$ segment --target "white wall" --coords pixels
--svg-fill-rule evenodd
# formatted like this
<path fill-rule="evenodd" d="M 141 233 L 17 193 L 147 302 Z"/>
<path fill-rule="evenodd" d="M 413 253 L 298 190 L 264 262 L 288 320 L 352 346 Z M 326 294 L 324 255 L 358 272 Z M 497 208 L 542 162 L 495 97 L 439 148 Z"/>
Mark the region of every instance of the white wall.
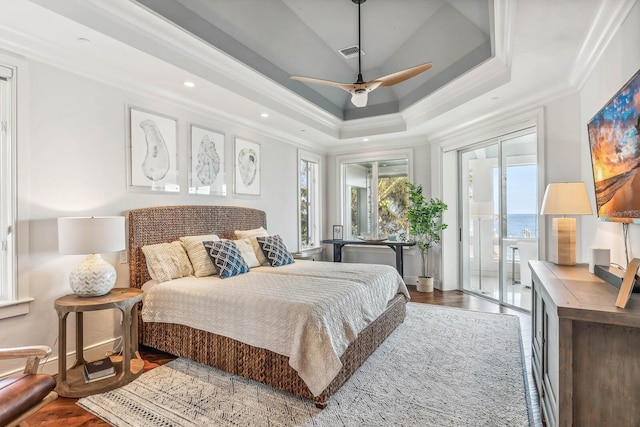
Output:
<path fill-rule="evenodd" d="M 27 104 L 27 113 L 18 120 L 28 119 L 29 139 L 22 135 L 18 147 L 20 174 L 18 194 L 22 208 L 18 214 L 20 223 L 28 225 L 29 239 L 20 241 L 19 248 L 24 254 L 21 263 L 26 273 L 20 280 L 30 280 L 32 301 L 28 315 L 0 320 L 0 347 L 40 344 L 51 345 L 57 355 L 57 318 L 53 303 L 56 298 L 71 292 L 68 282 L 69 272 L 82 260 L 82 256 L 60 256 L 57 252 L 57 217 L 72 215 L 120 215 L 130 209 L 155 205 L 206 204 L 246 206 L 266 210 L 269 232 L 281 234 L 290 250 L 297 250 L 297 147 L 265 137 L 257 132 L 201 114 L 154 96 L 134 93 L 27 59 L 29 98 L 18 98 L 22 105 Z M 128 191 L 126 183 L 125 118 L 126 104 L 178 118 L 179 148 L 180 194 L 153 194 Z M 227 197 L 189 196 L 186 190 L 188 182 L 188 126 L 192 122 L 225 133 Z M 262 157 L 260 197 L 233 196 L 233 136 L 260 143 Z M 106 340 L 106 344 L 95 351 L 103 352 L 119 334 L 119 313 L 109 310 L 85 314 L 85 346 L 92 348 Z M 104 254 L 105 259 L 115 265 L 118 273 L 116 287 L 128 287 L 128 264 L 118 264 L 118 254 Z M 68 351 L 74 351 L 73 328 L 76 322 L 70 321 Z M 17 367 L 15 363 L 0 363 L 0 375 Z M 48 368 L 55 369 L 56 363 L 50 363 Z"/>
<path fill-rule="evenodd" d="M 545 187 L 539 189 L 539 202 L 537 206 L 541 206 L 546 184 L 553 182 L 572 182 L 582 180 L 580 152 L 588 146 L 582 146 L 579 110 L 579 98 L 577 92 L 548 102 L 544 107 L 544 139 L 545 143 L 543 163 L 544 163 L 543 180 Z M 539 221 L 545 221 L 546 238 L 540 242 L 544 245 L 542 253 L 545 260 L 544 254 L 549 254 L 552 229 L 551 222 L 553 217 L 541 216 Z M 584 256 L 578 243 L 576 247 L 576 262 L 583 262 Z M 576 240 L 581 241 L 581 236 L 577 233 Z M 577 218 L 578 224 L 583 218 Z"/>
<path fill-rule="evenodd" d="M 582 165 L 582 179 L 586 182 L 593 207 L 595 212 L 595 201 L 587 132 L 587 123 L 595 114 L 640 68 L 640 49 L 637 44 L 640 39 L 640 2 L 635 5 L 603 54 L 598 60 L 592 72 L 579 93 L 580 113 L 580 155 L 579 159 Z M 622 225 L 618 223 L 607 223 L 599 221 L 595 216 L 583 217 L 578 232 L 582 238 L 577 242 L 582 252 L 582 262 L 589 262 L 590 248 L 611 248 L 611 261 L 626 266 L 626 262 L 622 232 Z M 640 256 L 640 225 L 631 224 L 629 228 L 630 258 Z"/>

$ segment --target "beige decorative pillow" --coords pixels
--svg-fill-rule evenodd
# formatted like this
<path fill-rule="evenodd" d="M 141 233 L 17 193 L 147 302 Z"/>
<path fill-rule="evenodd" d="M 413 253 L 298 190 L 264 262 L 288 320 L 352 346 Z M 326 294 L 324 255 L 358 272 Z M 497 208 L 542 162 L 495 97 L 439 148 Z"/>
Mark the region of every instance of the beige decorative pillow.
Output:
<path fill-rule="evenodd" d="M 256 257 L 260 266 L 268 263 L 267 259 L 263 253 L 255 237 L 265 237 L 269 235 L 266 229 L 262 227 L 258 228 L 249 230 L 235 230 L 234 233 L 237 239 L 242 239 L 249 238 L 253 247 Z"/>
<path fill-rule="evenodd" d="M 233 241 L 240 252 L 243 258 L 249 267 L 250 268 L 261 266 L 256 256 L 253 245 L 250 238 L 244 238 L 246 239 L 234 240 Z"/>
<path fill-rule="evenodd" d="M 215 274 L 215 269 L 206 249 L 203 244 L 204 241 L 218 241 L 220 240 L 218 236 L 214 234 L 209 235 L 187 236 L 179 238 L 187 253 L 193 267 L 195 277 L 203 277 Z"/>
<path fill-rule="evenodd" d="M 145 256 L 147 264 L 149 270 L 154 272 L 151 276 L 160 282 L 187 276 L 193 275 L 193 268 L 181 242 L 175 240 L 174 242 L 143 246 L 142 250 Z"/>

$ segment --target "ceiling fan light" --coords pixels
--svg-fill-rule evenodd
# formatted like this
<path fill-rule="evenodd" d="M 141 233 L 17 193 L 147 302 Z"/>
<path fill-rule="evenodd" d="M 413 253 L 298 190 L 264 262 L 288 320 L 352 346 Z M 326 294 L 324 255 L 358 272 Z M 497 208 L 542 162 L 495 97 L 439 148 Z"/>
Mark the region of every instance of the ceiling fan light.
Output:
<path fill-rule="evenodd" d="M 351 101 L 355 107 L 364 107 L 367 105 L 368 97 L 368 93 L 365 91 L 361 92 L 357 92 L 352 94 Z"/>

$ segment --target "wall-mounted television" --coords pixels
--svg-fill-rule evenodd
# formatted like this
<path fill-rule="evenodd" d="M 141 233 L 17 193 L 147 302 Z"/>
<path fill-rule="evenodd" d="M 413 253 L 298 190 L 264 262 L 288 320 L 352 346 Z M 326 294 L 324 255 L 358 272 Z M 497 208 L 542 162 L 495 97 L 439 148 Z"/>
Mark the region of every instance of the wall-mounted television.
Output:
<path fill-rule="evenodd" d="M 597 113 L 588 123 L 588 132 L 598 218 L 609 221 L 640 223 L 640 69 Z"/>

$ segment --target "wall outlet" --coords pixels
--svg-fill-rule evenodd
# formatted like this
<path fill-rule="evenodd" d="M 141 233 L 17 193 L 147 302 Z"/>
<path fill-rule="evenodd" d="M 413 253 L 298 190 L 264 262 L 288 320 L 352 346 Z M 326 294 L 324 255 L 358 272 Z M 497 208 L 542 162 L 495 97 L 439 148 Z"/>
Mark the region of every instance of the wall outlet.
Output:
<path fill-rule="evenodd" d="M 126 249 L 122 251 L 120 251 L 119 260 L 120 264 L 124 264 L 128 263 L 128 252 Z"/>

